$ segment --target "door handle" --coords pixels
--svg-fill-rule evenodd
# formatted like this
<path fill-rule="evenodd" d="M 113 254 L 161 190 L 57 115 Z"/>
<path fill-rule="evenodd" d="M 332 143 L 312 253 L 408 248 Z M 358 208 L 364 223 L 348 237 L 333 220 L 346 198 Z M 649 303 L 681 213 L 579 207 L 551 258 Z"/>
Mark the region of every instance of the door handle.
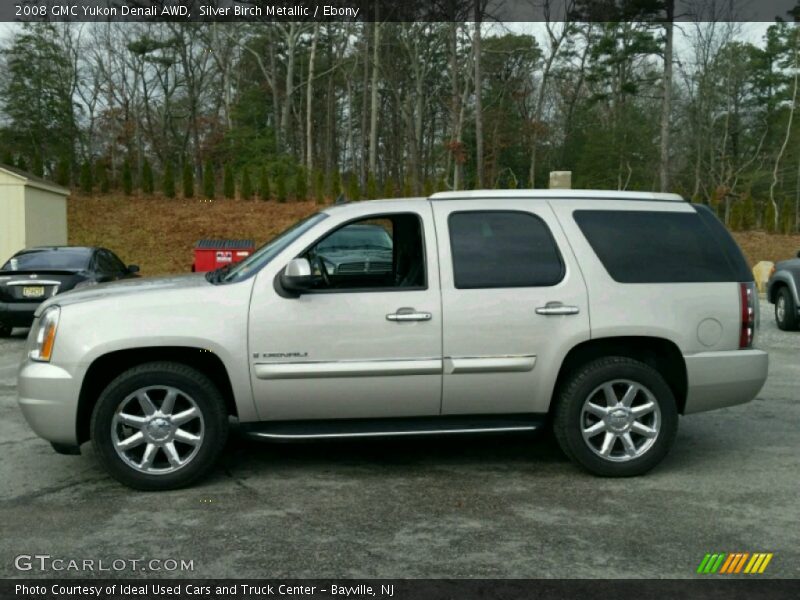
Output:
<path fill-rule="evenodd" d="M 432 314 L 429 312 L 419 312 L 412 308 L 401 308 L 395 313 L 387 314 L 386 319 L 390 321 L 400 322 L 409 321 L 428 321 L 432 319 Z"/>
<path fill-rule="evenodd" d="M 571 306 L 565 305 L 559 302 L 549 302 L 543 307 L 537 307 L 535 310 L 536 314 L 548 316 L 559 315 L 574 315 L 579 313 L 579 308 L 576 306 Z"/>

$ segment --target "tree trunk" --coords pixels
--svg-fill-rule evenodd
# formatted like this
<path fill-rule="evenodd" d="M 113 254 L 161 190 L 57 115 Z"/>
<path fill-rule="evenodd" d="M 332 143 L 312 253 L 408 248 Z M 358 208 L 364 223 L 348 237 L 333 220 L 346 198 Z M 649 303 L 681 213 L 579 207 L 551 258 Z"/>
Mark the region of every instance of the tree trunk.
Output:
<path fill-rule="evenodd" d="M 377 130 L 378 108 L 378 90 L 380 49 L 380 24 L 377 20 L 377 14 L 374 26 L 373 51 L 371 90 L 370 121 L 369 158 L 369 171 L 374 177 L 376 172 L 377 158 Z"/>
<path fill-rule="evenodd" d="M 307 86 L 306 121 L 306 166 L 307 170 L 306 177 L 310 185 L 312 179 L 313 161 L 313 121 L 312 114 L 313 100 L 314 80 L 315 62 L 320 25 L 318 21 L 314 26 L 313 39 L 309 59 L 309 66 Z"/>
<path fill-rule="evenodd" d="M 781 147 L 775 161 L 773 171 L 773 177 L 769 194 L 769 200 L 772 205 L 774 213 L 774 230 L 777 232 L 779 228 L 779 210 L 775 199 L 774 192 L 778 182 L 778 176 L 779 166 L 787 146 L 789 142 L 798 94 L 798 72 L 800 53 L 798 46 L 798 40 L 800 40 L 800 36 L 795 36 L 795 43 L 793 64 L 794 68 L 793 85 L 793 90 L 785 136 Z"/>
<path fill-rule="evenodd" d="M 483 178 L 483 126 L 482 103 L 481 47 L 481 31 L 482 11 L 481 0 L 475 0 L 475 27 L 473 41 L 474 63 L 475 113 L 476 155 L 476 188 L 483 188 L 484 183 Z"/>
<path fill-rule="evenodd" d="M 666 0 L 666 7 L 665 38 L 663 80 L 663 95 L 661 113 L 660 134 L 660 192 L 667 192 L 669 188 L 669 174 L 670 163 L 669 159 L 670 143 L 669 139 L 670 131 L 671 98 L 672 92 L 673 52 L 674 8 L 674 0 Z"/>

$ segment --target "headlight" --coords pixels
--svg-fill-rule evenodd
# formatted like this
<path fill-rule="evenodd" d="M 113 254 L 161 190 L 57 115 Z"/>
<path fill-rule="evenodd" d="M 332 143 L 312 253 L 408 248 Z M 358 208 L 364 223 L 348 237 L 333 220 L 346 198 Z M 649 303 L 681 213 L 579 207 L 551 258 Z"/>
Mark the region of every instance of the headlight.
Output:
<path fill-rule="evenodd" d="M 45 310 L 40 319 L 33 347 L 28 356 L 33 360 L 43 362 L 49 362 L 51 358 L 54 346 L 60 314 L 60 308 L 57 306 L 53 306 Z"/>

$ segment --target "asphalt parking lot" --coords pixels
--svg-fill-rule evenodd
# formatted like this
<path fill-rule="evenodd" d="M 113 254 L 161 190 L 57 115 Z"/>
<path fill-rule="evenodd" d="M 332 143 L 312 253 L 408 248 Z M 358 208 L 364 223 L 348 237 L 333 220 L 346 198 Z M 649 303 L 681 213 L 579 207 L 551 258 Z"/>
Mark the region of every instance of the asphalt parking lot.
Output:
<path fill-rule="evenodd" d="M 682 419 L 675 447 L 662 465 L 645 477 L 623 480 L 599 479 L 580 472 L 562 456 L 551 436 L 470 438 L 417 441 L 266 445 L 233 437 L 214 476 L 191 489 L 165 493 L 144 493 L 127 490 L 104 474 L 88 444 L 80 457 L 59 456 L 29 430 L 15 402 L 15 369 L 23 348 L 25 331 L 17 330 L 11 340 L 0 340 L 0 504 L 0 577 L 79 575 L 73 572 L 19 572 L 13 558 L 21 554 L 45 554 L 69 560 L 162 559 L 193 560 L 194 572 L 154 574 L 201 577 L 510 577 L 691 577 L 706 552 L 774 552 L 773 559 L 763 577 L 800 577 L 800 334 L 778 331 L 769 306 L 762 302 L 761 346 L 770 352 L 770 378 L 757 399 L 750 404 Z"/>

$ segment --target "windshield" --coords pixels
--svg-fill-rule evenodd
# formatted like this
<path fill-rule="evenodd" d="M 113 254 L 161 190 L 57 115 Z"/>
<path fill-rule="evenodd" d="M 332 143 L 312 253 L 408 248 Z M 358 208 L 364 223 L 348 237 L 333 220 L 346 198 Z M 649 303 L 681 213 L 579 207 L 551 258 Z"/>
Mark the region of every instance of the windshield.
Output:
<path fill-rule="evenodd" d="M 3 265 L 2 270 L 7 271 L 58 270 L 80 271 L 87 268 L 91 255 L 91 250 L 87 248 L 48 248 L 46 249 L 37 249 L 21 252 L 10 259 Z"/>
<path fill-rule="evenodd" d="M 384 228 L 377 226 L 350 226 L 339 230 L 330 235 L 317 246 L 317 252 L 342 250 L 365 249 L 383 250 L 392 251 L 392 242 L 390 237 Z"/>
<path fill-rule="evenodd" d="M 224 267 L 225 271 L 221 280 L 226 283 L 240 281 L 246 278 L 266 265 L 278 254 L 303 234 L 329 215 L 323 213 L 316 213 L 298 222 L 268 242 L 245 260 L 230 267 Z M 214 271 L 206 275 L 210 282 L 216 282 L 211 276 Z"/>

